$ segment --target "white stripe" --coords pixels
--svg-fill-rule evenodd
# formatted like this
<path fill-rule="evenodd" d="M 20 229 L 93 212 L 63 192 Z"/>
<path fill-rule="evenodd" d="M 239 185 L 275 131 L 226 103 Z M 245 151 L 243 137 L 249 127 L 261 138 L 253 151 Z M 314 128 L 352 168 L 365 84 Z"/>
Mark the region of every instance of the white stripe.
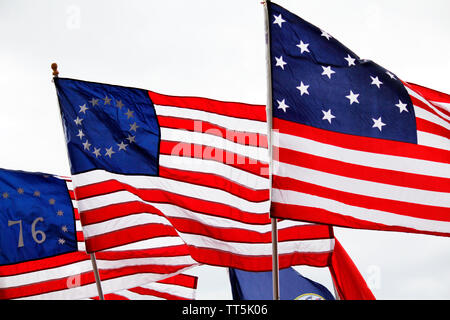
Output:
<path fill-rule="evenodd" d="M 214 135 L 206 134 L 199 132 L 193 132 L 184 130 L 160 127 L 161 135 L 161 140 L 178 142 L 202 145 L 212 147 L 203 151 L 205 154 L 209 154 L 213 152 L 215 147 L 217 148 L 267 163 L 269 159 L 268 154 L 268 149 L 261 147 L 245 145 L 233 142 L 229 140 Z M 181 144 L 179 148 L 173 148 L 172 154 L 179 155 L 190 151 L 192 148 L 185 150 Z M 227 160 L 225 154 L 219 158 L 225 163 L 231 160 Z M 199 147 L 197 152 L 194 147 L 194 153 L 200 152 L 199 156 L 203 156 Z M 215 154 L 217 155 L 219 151 L 215 150 Z"/>
<path fill-rule="evenodd" d="M 132 227 L 142 225 L 153 223 L 158 224 L 167 225 L 171 226 L 170 222 L 164 217 L 155 214 L 149 213 L 140 213 L 114 218 L 101 222 L 84 226 L 83 231 L 86 238 L 90 238 L 98 235 Z M 157 226 L 152 227 L 157 229 Z"/>
<path fill-rule="evenodd" d="M 149 289 L 168 294 L 174 295 L 179 297 L 183 297 L 189 299 L 193 299 L 194 295 L 195 289 L 186 287 L 179 285 L 154 282 L 154 283 L 145 284 L 140 286 L 143 288 Z"/>
<path fill-rule="evenodd" d="M 156 274 L 150 273 L 130 275 L 102 281 L 102 287 L 104 294 L 115 292 L 121 290 L 139 286 L 146 283 L 151 282 L 158 281 L 175 275 L 185 271 L 191 268 L 191 266 L 182 269 L 170 274 Z M 46 300 L 78 299 L 88 297 L 93 297 L 98 295 L 96 285 L 94 282 L 93 284 L 72 288 L 68 290 L 66 289 L 23 298 L 21 299 Z"/>
<path fill-rule="evenodd" d="M 246 223 L 227 218 L 213 216 L 205 214 L 202 214 L 185 209 L 175 205 L 154 203 L 153 206 L 165 213 L 166 216 L 173 218 L 182 218 L 196 221 L 204 225 L 209 226 L 223 228 L 233 228 L 257 232 L 260 233 L 266 233 L 271 232 L 272 225 L 269 223 L 261 225 Z M 310 223 L 290 220 L 281 220 L 277 226 L 279 231 L 291 227 L 298 226 L 311 225 Z"/>
<path fill-rule="evenodd" d="M 443 119 L 432 113 L 420 107 L 416 106 L 414 106 L 414 111 L 417 118 L 420 118 L 431 122 L 441 126 L 449 130 L 450 130 L 450 123 L 449 123 Z"/>
<path fill-rule="evenodd" d="M 141 250 L 159 248 L 163 248 L 173 246 L 183 245 L 185 244 L 180 237 L 176 236 L 164 236 L 166 237 L 161 237 L 143 240 L 124 245 L 115 247 L 107 250 L 109 251 L 116 252 L 132 250 Z"/>
<path fill-rule="evenodd" d="M 280 162 L 279 169 L 278 176 L 287 177 L 325 187 L 355 194 L 379 198 L 432 206 L 450 207 L 450 198 L 448 193 L 444 192 L 439 192 L 415 189 L 356 179 L 333 174 Z"/>
<path fill-rule="evenodd" d="M 450 117 L 443 113 L 434 106 L 427 100 L 418 93 L 417 93 L 413 90 L 407 87 L 405 87 L 410 95 L 413 96 L 424 103 L 442 117 L 448 121 L 450 121 Z"/>
<path fill-rule="evenodd" d="M 256 213 L 264 213 L 269 212 L 270 201 L 256 202 L 252 202 L 236 196 L 222 190 L 192 184 L 159 177 L 147 176 L 126 176 L 107 172 L 103 170 L 92 171 L 76 175 L 72 178 L 77 182 L 77 186 L 82 186 L 113 179 L 132 186 L 135 188 L 150 189 L 156 189 L 176 193 L 188 197 L 225 204 L 239 209 L 244 211 Z M 120 191 L 103 196 L 106 199 L 114 198 L 113 202 L 118 203 L 122 203 L 135 200 L 143 200 L 134 194 L 132 198 L 129 192 Z M 91 198 L 80 200 L 78 201 L 79 207 L 82 211 L 102 207 L 102 197 L 95 197 L 95 201 Z M 107 201 L 111 204 L 111 199 Z"/>
<path fill-rule="evenodd" d="M 437 135 L 431 133 L 419 131 L 417 131 L 417 139 L 418 144 L 436 148 L 446 150 L 450 150 L 450 141 L 448 138 Z"/>
<path fill-rule="evenodd" d="M 330 145 L 312 140 L 287 134 L 279 133 L 274 132 L 274 136 L 279 136 L 274 141 L 274 145 L 280 147 L 336 160 L 354 164 L 372 167 L 397 171 L 440 177 L 450 178 L 450 164 L 390 155 L 359 151 Z"/>
<path fill-rule="evenodd" d="M 234 182 L 256 190 L 269 189 L 269 179 L 248 172 L 223 163 L 212 160 L 201 159 L 160 154 L 159 159 L 159 164 L 164 167 L 181 170 L 213 174 L 221 176 Z"/>
<path fill-rule="evenodd" d="M 442 108 L 448 111 L 450 111 L 450 103 L 440 102 L 435 101 L 431 101 L 432 103 L 437 105 Z"/>
<path fill-rule="evenodd" d="M 197 247 L 206 248 L 223 251 L 246 256 L 272 256 L 272 243 L 245 243 L 233 242 L 232 246 L 229 241 L 223 241 L 200 235 L 190 234 L 180 232 L 181 237 L 187 242 Z M 278 254 L 290 254 L 298 252 L 301 253 L 316 253 L 331 252 L 334 247 L 334 239 L 317 239 L 313 240 L 280 241 L 278 244 Z"/>
<path fill-rule="evenodd" d="M 90 260 L 85 260 L 83 261 L 77 262 L 67 265 L 30 272 L 15 275 L 7 276 L 2 276 L 1 279 L 0 286 L 2 289 L 6 288 L 26 285 L 36 283 L 57 279 L 79 275 L 79 274 L 92 271 L 92 265 Z"/>
<path fill-rule="evenodd" d="M 191 120 L 197 120 L 209 122 L 228 129 L 242 132 L 244 129 L 245 132 L 258 133 L 266 136 L 267 130 L 266 122 L 252 120 L 216 114 L 205 111 L 178 107 L 169 106 L 155 105 L 156 114 L 159 116 L 168 116 L 180 118 L 185 118 Z M 198 131 L 201 131 L 201 124 L 200 122 Z"/>
<path fill-rule="evenodd" d="M 399 226 L 412 228 L 417 230 L 450 233 L 450 222 L 436 221 L 435 220 L 423 219 L 385 212 L 377 210 L 358 207 L 344 204 L 335 200 L 320 197 L 290 190 L 285 190 L 273 189 L 273 201 L 275 202 L 323 209 L 335 213 L 345 216 L 350 216 L 357 219 L 393 226 Z"/>

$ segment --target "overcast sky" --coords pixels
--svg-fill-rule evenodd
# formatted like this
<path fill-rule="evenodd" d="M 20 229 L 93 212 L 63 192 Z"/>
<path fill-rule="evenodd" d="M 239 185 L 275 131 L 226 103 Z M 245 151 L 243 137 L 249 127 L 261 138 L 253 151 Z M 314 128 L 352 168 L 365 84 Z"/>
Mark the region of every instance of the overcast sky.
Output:
<path fill-rule="evenodd" d="M 50 63 L 58 62 L 60 76 L 142 88 L 165 94 L 199 96 L 221 100 L 260 104 L 266 103 L 266 76 L 264 30 L 264 12 L 259 0 L 217 0 L 123 1 L 0 0 L 0 168 L 70 175 L 69 166 L 55 90 L 52 82 Z M 370 59 L 390 70 L 403 80 L 450 93 L 450 58 L 450 1 L 446 0 L 365 0 L 280 0 L 275 2 L 329 33 L 362 58 Z M 378 299 L 450 299 L 450 238 L 402 233 L 335 228 L 335 235 L 350 255 Z M 199 276 L 198 299 L 231 299 L 226 269 L 214 267 L 200 267 L 191 272 Z M 327 269 L 300 267 L 302 273 L 334 290 Z"/>

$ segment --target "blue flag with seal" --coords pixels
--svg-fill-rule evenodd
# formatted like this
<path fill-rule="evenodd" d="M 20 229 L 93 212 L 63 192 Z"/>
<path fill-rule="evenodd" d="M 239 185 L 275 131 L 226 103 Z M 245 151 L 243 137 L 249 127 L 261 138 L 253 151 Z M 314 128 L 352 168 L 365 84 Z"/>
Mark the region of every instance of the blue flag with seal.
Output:
<path fill-rule="evenodd" d="M 272 285 L 272 272 L 251 272 L 229 268 L 229 276 L 232 290 L 233 300 L 273 300 Z M 294 269 L 290 267 L 291 268 L 279 269 L 280 300 L 336 300 L 331 293 L 326 287 L 303 276 Z"/>

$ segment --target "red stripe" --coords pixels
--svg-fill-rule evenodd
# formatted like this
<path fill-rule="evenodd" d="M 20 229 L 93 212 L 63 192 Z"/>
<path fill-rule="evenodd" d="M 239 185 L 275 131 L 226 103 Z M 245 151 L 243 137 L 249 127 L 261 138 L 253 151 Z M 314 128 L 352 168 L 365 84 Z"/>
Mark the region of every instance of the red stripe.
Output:
<path fill-rule="evenodd" d="M 121 191 L 128 191 L 136 195 L 145 201 L 156 203 L 164 203 L 173 204 L 192 211 L 214 216 L 222 217 L 234 220 L 248 223 L 263 224 L 270 223 L 270 219 L 263 214 L 257 214 L 243 211 L 228 205 L 190 197 L 161 190 L 155 189 L 136 189 L 129 185 L 113 180 L 82 187 L 80 193 L 91 196 L 99 194 Z M 144 212 L 156 213 L 164 217 L 164 214 L 152 206 L 139 204 L 135 202 L 129 202 L 124 204 L 120 213 L 112 206 L 108 206 L 91 210 L 84 211 L 82 215 L 82 224 L 87 225 L 99 221 L 99 217 L 110 219 L 109 215 L 112 211 L 117 213 L 112 213 L 114 216 L 130 214 L 135 211 L 140 212 L 144 209 L 149 210 Z"/>
<path fill-rule="evenodd" d="M 165 225 L 150 223 L 152 224 L 147 224 L 135 226 L 91 237 L 85 240 L 86 246 L 86 251 L 89 253 L 112 248 L 144 240 L 168 236 L 178 236 L 177 232 L 175 231 L 173 227 Z"/>
<path fill-rule="evenodd" d="M 407 83 L 406 85 L 416 92 L 423 96 L 425 99 L 433 101 L 446 103 L 450 103 L 450 95 L 445 93 L 441 92 L 422 86 L 412 83 Z M 450 116 L 450 112 L 446 111 L 448 116 Z"/>
<path fill-rule="evenodd" d="M 370 209 L 423 219 L 441 221 L 450 221 L 450 217 L 448 208 L 423 205 L 393 200 L 384 199 L 345 192 L 285 177 L 274 176 L 273 181 L 273 189 L 290 190 L 318 196 L 324 198 L 335 200 L 342 203 L 363 208 L 370 210 Z M 289 218 L 284 216 L 283 212 L 272 211 L 273 216 Z M 302 220 L 303 211 L 299 211 L 297 220 Z M 324 221 L 319 218 L 315 222 L 323 223 Z M 307 221 L 312 221 L 308 219 Z"/>
<path fill-rule="evenodd" d="M 59 267 L 76 263 L 82 261 L 91 259 L 85 252 L 76 252 L 63 254 L 56 256 L 37 260 L 29 261 L 11 265 L 6 265 L 0 266 L 0 279 L 5 276 L 9 276 L 37 271 Z"/>
<path fill-rule="evenodd" d="M 129 299 L 125 297 L 114 293 L 109 293 L 111 294 L 105 294 L 104 296 L 104 300 L 129 300 Z M 97 296 L 95 297 L 94 297 L 91 299 L 98 300 L 99 300 L 99 297 Z"/>
<path fill-rule="evenodd" d="M 191 246 L 191 254 L 193 258 L 201 263 L 218 266 L 227 266 L 233 268 L 237 268 L 248 271 L 272 271 L 272 256 L 249 256 L 236 254 L 218 250 Z M 329 252 L 321 253 L 302 252 L 302 253 L 279 254 L 279 267 L 280 269 L 295 265 L 306 265 L 320 267 L 328 266 L 331 255 Z"/>
<path fill-rule="evenodd" d="M 57 279 L 11 288 L 0 290 L 0 299 L 13 299 L 41 294 L 68 289 L 67 285 L 70 280 L 68 277 Z M 168 274 L 177 272 L 189 266 L 187 265 L 170 266 L 166 265 L 138 265 L 136 266 L 132 266 L 115 269 L 100 269 L 99 271 L 101 280 L 104 281 L 134 274 L 145 273 Z M 93 272 L 81 273 L 78 278 L 80 286 L 95 283 L 95 280 Z"/>
<path fill-rule="evenodd" d="M 208 160 L 216 161 L 259 176 L 268 178 L 268 163 L 263 162 L 241 155 L 218 148 L 203 145 L 188 143 L 176 142 L 161 140 L 160 145 L 160 154 Z"/>
<path fill-rule="evenodd" d="M 269 189 L 254 190 L 234 182 L 221 176 L 213 174 L 173 169 L 160 166 L 159 176 L 163 178 L 171 179 L 192 184 L 214 188 L 222 190 L 249 201 L 260 202 L 269 200 Z"/>
<path fill-rule="evenodd" d="M 448 139 L 450 138 L 450 130 L 449 130 L 442 126 L 430 121 L 416 117 L 416 122 L 417 130 L 420 131 L 426 132 L 444 137 Z"/>
<path fill-rule="evenodd" d="M 322 209 L 303 206 L 283 204 L 281 203 L 273 203 L 272 208 L 273 212 L 273 216 L 282 217 L 287 219 L 317 222 L 320 223 L 324 223 L 337 226 L 347 227 L 361 229 L 367 229 L 387 231 L 391 231 L 415 233 L 435 235 L 438 236 L 450 236 L 450 233 L 432 232 L 397 226 L 393 226 L 370 222 L 369 221 L 357 219 L 349 216 L 333 213 L 327 211 Z M 301 216 L 299 216 L 299 212 L 301 212 Z"/>
<path fill-rule="evenodd" d="M 267 136 L 262 134 L 247 132 L 230 130 L 206 121 L 188 119 L 165 116 L 158 116 L 158 122 L 161 128 L 162 127 L 178 129 L 182 129 L 195 132 L 199 132 L 214 135 L 240 144 L 268 148 Z"/>
<path fill-rule="evenodd" d="M 171 106 L 199 110 L 237 118 L 241 118 L 266 122 L 266 113 L 265 106 L 261 105 L 255 105 L 232 102 L 224 102 L 205 98 L 195 97 L 188 97 L 170 96 L 148 91 L 150 98 L 154 104 L 160 105 Z"/>
<path fill-rule="evenodd" d="M 184 274 L 177 274 L 177 275 L 167 278 L 158 281 L 158 283 L 169 284 L 186 287 L 186 288 L 197 289 L 198 277 L 190 275 Z"/>
<path fill-rule="evenodd" d="M 27 285 L 0 290 L 0 299 L 13 299 L 32 296 L 46 293 L 68 289 L 67 285 L 70 280 L 68 277 L 58 279 L 45 281 L 46 282 L 35 283 Z M 79 275 L 78 279 L 81 286 L 89 284 L 95 283 L 95 280 L 93 272 L 87 272 Z"/>
<path fill-rule="evenodd" d="M 273 118 L 273 127 L 281 132 L 295 136 L 301 137 L 319 142 L 353 150 L 382 154 L 440 162 L 444 163 L 448 163 L 450 156 L 450 151 L 408 143 L 387 140 L 375 138 L 364 137 L 334 132 L 292 122 L 277 118 Z"/>
<path fill-rule="evenodd" d="M 96 256 L 97 260 L 114 261 L 125 259 L 141 258 L 146 257 L 167 257 L 186 256 L 190 254 L 188 248 L 184 243 L 179 245 L 165 246 L 155 247 L 157 248 L 142 249 L 118 251 L 104 251 L 96 252 Z"/>
<path fill-rule="evenodd" d="M 411 99 L 415 107 L 417 107 L 425 110 L 431 113 L 448 123 L 450 122 L 446 119 L 435 110 L 422 101 L 412 96 L 411 95 Z M 439 109 L 439 108 L 433 105 L 435 108 Z"/>
<path fill-rule="evenodd" d="M 227 227 L 225 232 L 223 227 L 217 227 L 203 224 L 195 220 L 179 218 L 170 218 L 171 222 L 179 232 L 192 234 L 201 235 L 223 241 L 245 243 L 272 243 L 272 235 L 270 230 L 263 233 L 246 229 L 231 228 Z M 278 229 L 278 237 L 279 241 L 301 240 L 326 239 L 331 237 L 328 226 L 314 224 L 312 225 L 304 225 Z"/>
<path fill-rule="evenodd" d="M 146 288 L 140 287 L 136 287 L 134 288 L 128 289 L 129 291 L 142 295 L 159 297 L 160 298 L 168 300 L 191 300 L 191 299 L 175 295 Z"/>
<path fill-rule="evenodd" d="M 444 192 L 450 192 L 450 179 L 444 178 L 415 174 L 391 170 L 353 164 L 318 156 L 283 148 L 273 147 L 274 153 L 278 152 L 282 162 L 297 166 L 346 177 L 363 180 L 417 189 Z"/>

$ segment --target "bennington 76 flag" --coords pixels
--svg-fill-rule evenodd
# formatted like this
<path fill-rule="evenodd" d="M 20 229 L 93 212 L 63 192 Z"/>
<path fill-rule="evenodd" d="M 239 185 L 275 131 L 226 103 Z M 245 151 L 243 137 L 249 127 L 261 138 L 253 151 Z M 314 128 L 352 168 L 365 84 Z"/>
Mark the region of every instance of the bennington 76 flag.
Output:
<path fill-rule="evenodd" d="M 49 174 L 0 169 L 0 299 L 78 299 L 94 297 L 98 295 L 90 256 L 85 251 L 85 245 L 70 179 Z M 116 299 L 119 295 L 108 295 L 119 290 L 121 295 L 133 299 L 152 299 L 156 297 L 168 299 L 195 298 L 196 279 L 180 272 L 198 264 L 190 257 L 186 245 L 177 237 L 165 236 L 146 244 L 147 250 L 141 251 L 142 242 L 102 252 L 96 254 L 98 268 L 102 287 L 106 299 Z"/>
<path fill-rule="evenodd" d="M 272 269 L 272 255 L 268 166 L 267 124 L 265 106 L 212 100 L 204 98 L 167 96 L 146 90 L 63 78 L 55 78 L 77 201 L 88 253 L 138 242 L 148 241 L 174 227 L 177 233 L 189 247 L 190 254 L 197 262 L 254 271 L 267 271 Z M 280 221 L 279 226 L 279 245 L 280 267 L 298 264 L 325 266 L 334 247 L 333 231 L 327 226 L 291 221 Z"/>
<path fill-rule="evenodd" d="M 274 152 L 278 157 L 274 162 L 272 216 L 356 228 L 412 232 L 446 236 L 450 236 L 450 130 L 449 95 L 409 83 L 402 82 L 396 75 L 371 61 L 362 59 L 327 33 L 272 2 L 269 7 L 273 110 Z"/>

